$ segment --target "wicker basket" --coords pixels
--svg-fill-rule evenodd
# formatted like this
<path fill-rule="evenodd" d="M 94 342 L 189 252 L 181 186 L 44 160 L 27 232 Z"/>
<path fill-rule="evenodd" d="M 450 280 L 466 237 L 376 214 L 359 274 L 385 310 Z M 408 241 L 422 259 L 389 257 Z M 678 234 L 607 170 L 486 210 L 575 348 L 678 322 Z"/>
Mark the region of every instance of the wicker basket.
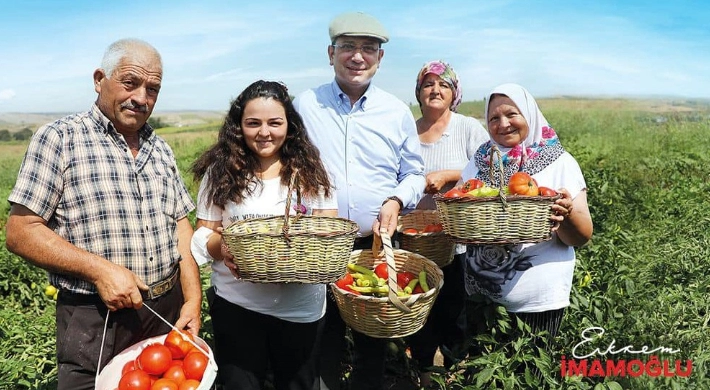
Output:
<path fill-rule="evenodd" d="M 381 235 L 384 242 L 384 257 L 379 252 L 379 240 L 375 240 L 372 251 L 362 250 L 353 251 L 350 258 L 350 262 L 372 269 L 377 265 L 386 261 L 388 265 L 388 279 L 389 293 L 388 297 L 380 297 L 357 295 L 338 288 L 335 284 L 331 284 L 331 289 L 334 295 L 341 317 L 351 328 L 359 332 L 375 338 L 397 338 L 410 335 L 422 328 L 430 312 L 434 302 L 443 284 L 443 273 L 436 264 L 420 255 L 408 251 L 392 249 L 390 238 L 385 230 Z M 427 272 L 427 280 L 430 290 L 425 293 L 415 294 L 405 298 L 401 298 L 396 295 L 396 271 L 407 271 L 417 274 L 423 270 Z"/>
<path fill-rule="evenodd" d="M 453 259 L 455 244 L 444 232 L 437 232 L 410 234 L 403 233 L 404 229 L 411 228 L 421 231 L 428 225 L 441 223 L 437 210 L 415 210 L 405 215 L 400 216 L 397 229 L 400 234 L 400 248 L 421 255 L 437 264 L 440 268 L 449 264 Z"/>
<path fill-rule="evenodd" d="M 560 195 L 552 197 L 511 195 L 506 195 L 503 186 L 503 175 L 502 159 L 499 151 L 495 146 L 492 151 L 492 155 L 497 155 L 499 179 L 494 178 L 494 169 L 490 170 L 491 182 L 498 182 L 500 189 L 500 195 L 492 197 L 474 197 L 446 198 L 441 194 L 436 194 L 434 198 L 439 216 L 445 232 L 456 242 L 460 243 L 481 244 L 507 244 L 536 243 L 551 239 L 551 228 L 553 223 L 550 219 L 553 213 L 551 207 Z M 491 165 L 496 157 L 491 156 Z"/>
<path fill-rule="evenodd" d="M 343 218 L 305 215 L 301 214 L 301 197 L 296 173 L 291 178 L 284 216 L 278 216 L 237 221 L 224 229 L 223 238 L 238 267 L 240 279 L 260 283 L 297 283 L 316 284 L 333 282 L 344 276 L 359 226 L 355 222 Z M 296 215 L 290 215 L 291 195 L 296 190 L 298 206 Z"/>

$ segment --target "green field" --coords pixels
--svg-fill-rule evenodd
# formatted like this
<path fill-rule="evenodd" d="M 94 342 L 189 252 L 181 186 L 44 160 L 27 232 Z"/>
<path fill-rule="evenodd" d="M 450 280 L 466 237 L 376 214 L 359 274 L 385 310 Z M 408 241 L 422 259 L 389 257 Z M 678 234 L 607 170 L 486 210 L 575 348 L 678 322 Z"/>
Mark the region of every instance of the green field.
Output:
<path fill-rule="evenodd" d="M 579 250 L 571 301 L 552 355 L 530 346 L 530 337 L 498 307 L 482 307 L 471 301 L 471 316 L 485 316 L 488 326 L 470 340 L 472 355 L 460 365 L 434 376 L 442 388 L 461 389 L 536 388 L 571 389 L 710 389 L 710 320 L 709 301 L 710 215 L 708 211 L 710 187 L 710 136 L 710 104 L 693 100 L 541 99 L 539 105 L 567 148 L 580 163 L 589 187 L 589 202 L 595 229 L 592 242 Z M 56 368 L 54 360 L 54 301 L 43 295 L 47 275 L 6 251 L 2 230 L 0 253 L 0 389 L 53 389 L 56 385 Z M 603 327 L 606 334 L 589 342 L 586 350 L 608 351 L 611 344 L 615 353 L 594 356 L 603 360 L 636 360 L 649 364 L 643 373 L 603 377 L 560 376 L 561 356 L 571 359 L 573 348 L 582 341 L 582 332 L 589 327 Z M 198 128 L 182 127 L 159 129 L 174 149 L 183 174 L 198 155 L 214 141 L 219 123 Z M 26 144 L 3 144 L 0 148 L 0 196 L 6 199 L 14 181 Z M 406 383 L 412 374 L 403 341 L 396 341 L 389 360 L 388 375 L 390 382 Z M 655 370 L 653 355 L 661 362 L 668 361 L 672 372 L 676 361 L 681 361 L 683 370 L 692 365 L 690 377 L 672 376 Z M 461 113 L 482 117 L 483 102 L 466 102 L 460 108 Z M 645 354 L 628 352 L 641 350 L 645 346 L 647 351 L 662 346 L 678 352 Z M 500 334 L 521 334 L 516 343 L 501 342 Z M 0 208 L 0 226 L 6 222 L 8 207 L 5 201 Z M 530 373 L 534 366 L 544 373 L 543 384 Z M 204 338 L 211 341 L 209 318 L 205 316 Z M 189 176 L 185 178 L 194 197 L 198 188 Z M 208 269 L 203 269 L 203 281 L 207 285 Z"/>

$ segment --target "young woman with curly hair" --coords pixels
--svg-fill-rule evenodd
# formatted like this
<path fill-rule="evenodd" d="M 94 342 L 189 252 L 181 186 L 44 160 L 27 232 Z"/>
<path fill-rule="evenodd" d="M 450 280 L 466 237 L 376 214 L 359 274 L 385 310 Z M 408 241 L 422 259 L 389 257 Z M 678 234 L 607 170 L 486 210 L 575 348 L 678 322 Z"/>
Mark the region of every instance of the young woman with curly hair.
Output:
<path fill-rule="evenodd" d="M 209 301 L 215 341 L 215 355 L 218 366 L 218 380 L 225 388 L 262 389 L 268 366 L 273 373 L 275 389 L 308 389 L 319 388 L 318 353 L 326 304 L 326 286 L 321 284 L 254 283 L 239 279 L 239 270 L 224 245 L 221 235 L 222 228 L 238 220 L 283 215 L 288 196 L 288 184 L 293 173 L 299 172 L 299 183 L 306 214 L 337 217 L 337 203 L 328 174 L 321 161 L 318 149 L 310 142 L 300 115 L 295 111 L 285 86 L 279 82 L 257 81 L 249 86 L 233 101 L 219 134 L 217 142 L 194 162 L 192 171 L 201 184 L 198 196 L 197 230 L 192 240 L 192 250 L 197 262 L 212 262 L 212 285 L 215 294 Z"/>

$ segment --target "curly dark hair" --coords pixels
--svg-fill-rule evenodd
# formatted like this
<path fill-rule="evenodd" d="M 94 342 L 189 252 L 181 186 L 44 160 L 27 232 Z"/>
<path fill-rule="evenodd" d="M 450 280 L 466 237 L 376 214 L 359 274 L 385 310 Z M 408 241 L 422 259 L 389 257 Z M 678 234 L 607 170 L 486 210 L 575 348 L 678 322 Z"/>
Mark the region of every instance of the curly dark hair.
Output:
<path fill-rule="evenodd" d="M 303 195 L 309 197 L 316 197 L 322 189 L 328 198 L 331 194 L 331 183 L 326 170 L 321 160 L 319 151 L 309 139 L 302 119 L 294 107 L 285 85 L 278 82 L 260 80 L 251 84 L 235 99 L 231 102 L 230 109 L 219 132 L 217 142 L 201 155 L 192 165 L 190 170 L 198 182 L 207 174 L 209 178 L 206 189 L 207 198 L 215 205 L 222 207 L 230 200 L 238 204 L 253 194 L 252 182 L 261 184 L 261 180 L 256 173 L 260 163 L 255 153 L 247 146 L 241 124 L 244 108 L 249 101 L 259 98 L 272 99 L 282 104 L 285 110 L 288 125 L 286 138 L 280 150 L 280 158 L 282 166 L 280 173 L 281 184 L 287 186 L 292 175 L 296 170 L 302 173 L 298 175 L 299 186 Z"/>

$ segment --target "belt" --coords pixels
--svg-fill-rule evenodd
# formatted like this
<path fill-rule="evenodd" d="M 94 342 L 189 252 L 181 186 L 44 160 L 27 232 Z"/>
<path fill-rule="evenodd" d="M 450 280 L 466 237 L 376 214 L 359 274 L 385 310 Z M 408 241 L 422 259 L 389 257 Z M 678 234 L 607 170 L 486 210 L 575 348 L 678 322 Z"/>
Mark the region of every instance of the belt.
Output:
<path fill-rule="evenodd" d="M 179 280 L 179 267 L 175 267 L 171 274 L 166 278 L 149 286 L 149 290 L 146 292 L 141 292 L 144 300 L 153 300 L 166 294 L 176 285 Z M 71 305 L 103 305 L 103 302 L 98 294 L 84 294 L 76 293 L 65 290 L 60 290 L 58 296 L 58 301 Z"/>
<path fill-rule="evenodd" d="M 175 286 L 179 279 L 180 272 L 179 271 L 179 267 L 178 265 L 169 276 L 161 281 L 155 283 L 149 286 L 149 290 L 143 293 L 145 298 L 152 300 L 157 298 L 167 293 Z"/>

